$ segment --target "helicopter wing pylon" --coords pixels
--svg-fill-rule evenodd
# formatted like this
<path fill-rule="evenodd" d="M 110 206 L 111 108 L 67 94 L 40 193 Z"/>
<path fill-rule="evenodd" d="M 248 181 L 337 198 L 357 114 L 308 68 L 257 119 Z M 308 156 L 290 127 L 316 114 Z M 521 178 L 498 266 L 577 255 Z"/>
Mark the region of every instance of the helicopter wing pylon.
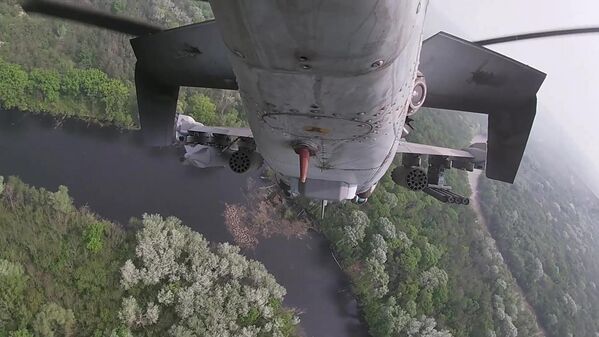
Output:
<path fill-rule="evenodd" d="M 421 52 L 420 69 L 426 77 L 428 93 L 423 106 L 440 109 L 472 112 L 488 114 L 488 141 L 486 175 L 492 179 L 512 183 L 518 170 L 536 114 L 536 95 L 546 76 L 540 71 L 479 45 L 445 33 L 440 33 L 424 41 Z"/>
<path fill-rule="evenodd" d="M 237 84 L 228 56 L 229 52 L 224 43 L 214 21 L 204 22 L 139 37 L 130 41 L 137 59 L 135 76 L 140 122 L 145 143 L 152 146 L 160 146 L 169 145 L 173 139 L 175 118 L 179 89 L 182 86 L 237 90 Z"/>

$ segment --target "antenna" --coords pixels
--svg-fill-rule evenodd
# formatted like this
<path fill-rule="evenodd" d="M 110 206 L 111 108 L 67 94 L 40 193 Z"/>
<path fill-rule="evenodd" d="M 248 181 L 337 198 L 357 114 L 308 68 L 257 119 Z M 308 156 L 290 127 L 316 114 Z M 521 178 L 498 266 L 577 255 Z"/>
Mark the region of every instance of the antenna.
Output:
<path fill-rule="evenodd" d="M 321 205 L 321 219 L 324 219 L 325 215 L 325 210 L 328 203 L 328 201 L 326 200 L 322 200 Z"/>

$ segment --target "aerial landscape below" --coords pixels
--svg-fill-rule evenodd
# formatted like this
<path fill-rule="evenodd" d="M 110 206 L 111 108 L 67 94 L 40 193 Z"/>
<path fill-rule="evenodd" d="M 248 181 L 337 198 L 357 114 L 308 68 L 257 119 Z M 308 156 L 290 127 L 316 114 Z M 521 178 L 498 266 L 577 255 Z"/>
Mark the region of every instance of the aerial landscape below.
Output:
<path fill-rule="evenodd" d="M 265 145 L 242 136 L 222 146 L 216 138 L 188 143 L 204 125 L 243 130 L 258 123 L 246 114 L 247 91 L 181 87 L 174 110 L 203 124 L 176 130 L 185 140 L 159 149 L 147 148 L 136 88 L 140 71 L 127 35 L 27 13 L 17 0 L 0 2 L 0 337 L 109 336 L 237 336 L 510 337 L 596 337 L 599 333 L 599 200 L 572 163 L 585 154 L 566 136 L 555 139 L 555 130 L 563 124 L 550 118 L 536 119 L 513 185 L 487 178 L 484 171 L 467 169 L 447 170 L 436 185 L 443 195 L 409 189 L 398 183 L 397 174 L 411 157 L 396 156 L 368 193 L 358 193 L 361 186 L 345 189 L 353 198 L 325 203 L 313 196 L 328 188 L 310 190 L 310 181 L 335 162 L 313 152 L 312 143 L 301 144 L 273 168 L 250 156 L 253 170 L 239 175 L 223 167 L 197 168 L 189 149 L 204 151 L 205 144 L 216 145 L 219 152 Z M 400 135 L 412 144 L 429 144 L 457 151 L 449 166 L 477 167 L 473 146 L 494 138 L 489 128 L 494 116 L 443 110 L 431 106 L 417 109 Z M 209 2 L 192 0 L 87 0 L 85 6 L 171 28 L 215 18 Z M 318 114 L 327 106 L 319 103 L 306 118 L 326 124 L 297 132 L 315 132 L 334 139 L 334 125 Z M 491 83 L 495 80 L 482 71 L 471 78 Z M 555 153 L 565 146 L 572 149 L 558 161 Z M 423 167 L 437 167 L 432 156 L 422 162 Z M 356 147 L 370 146 L 367 139 L 355 138 Z M 301 90 L 301 84 L 288 82 L 290 93 Z M 463 205 L 446 202 L 448 196 L 461 198 Z M 293 167 L 296 177 L 285 177 L 286 167 Z M 248 84 L 249 72 L 237 80 Z M 261 81 L 256 92 L 268 91 Z M 372 122 L 373 131 L 385 129 Z"/>

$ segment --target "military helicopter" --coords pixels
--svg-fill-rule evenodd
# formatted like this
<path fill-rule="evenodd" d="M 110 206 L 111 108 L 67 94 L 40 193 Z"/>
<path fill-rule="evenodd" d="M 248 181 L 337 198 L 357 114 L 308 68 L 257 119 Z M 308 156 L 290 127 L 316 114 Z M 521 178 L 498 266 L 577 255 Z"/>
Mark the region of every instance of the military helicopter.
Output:
<path fill-rule="evenodd" d="M 327 0 L 323 1 L 229 0 L 209 1 L 216 19 L 168 30 L 149 24 L 83 7 L 50 1 L 30 0 L 23 4 L 24 10 L 89 24 L 136 36 L 131 42 L 136 58 L 135 80 L 141 128 L 146 144 L 153 146 L 167 146 L 177 139 L 185 145 L 187 160 L 199 167 L 228 166 L 237 173 L 244 173 L 265 163 L 273 170 L 280 187 L 289 196 L 301 195 L 316 200 L 366 202 L 398 153 L 402 156 L 401 165 L 392 172 L 393 182 L 414 191 L 422 191 L 443 202 L 468 205 L 468 198 L 456 194 L 444 182 L 444 172 L 452 168 L 463 170 L 484 169 L 488 178 L 513 183 L 523 155 L 536 113 L 536 95 L 546 77 L 544 73 L 484 47 L 490 44 L 540 37 L 597 32 L 598 28 L 590 28 L 534 33 L 475 42 L 470 42 L 442 32 L 424 41 L 422 31 L 429 0 Z M 421 107 L 488 114 L 488 140 L 463 149 L 451 149 L 407 142 L 408 125 Z M 175 115 L 180 86 L 239 90 L 250 128 L 230 128 L 204 125 L 186 116 Z"/>

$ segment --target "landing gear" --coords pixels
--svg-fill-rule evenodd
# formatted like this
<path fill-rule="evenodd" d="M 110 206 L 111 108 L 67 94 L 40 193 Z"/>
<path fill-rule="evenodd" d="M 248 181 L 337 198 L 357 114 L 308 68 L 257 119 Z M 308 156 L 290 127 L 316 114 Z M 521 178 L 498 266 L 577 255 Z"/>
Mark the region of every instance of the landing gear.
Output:
<path fill-rule="evenodd" d="M 363 198 L 357 195 L 352 199 L 352 203 L 359 205 L 367 204 L 368 198 Z"/>
<path fill-rule="evenodd" d="M 369 198 L 372 194 L 376 188 L 376 184 L 372 186 L 367 190 L 363 192 L 357 193 L 355 197 L 352 200 L 353 203 L 360 205 L 366 204 Z"/>

